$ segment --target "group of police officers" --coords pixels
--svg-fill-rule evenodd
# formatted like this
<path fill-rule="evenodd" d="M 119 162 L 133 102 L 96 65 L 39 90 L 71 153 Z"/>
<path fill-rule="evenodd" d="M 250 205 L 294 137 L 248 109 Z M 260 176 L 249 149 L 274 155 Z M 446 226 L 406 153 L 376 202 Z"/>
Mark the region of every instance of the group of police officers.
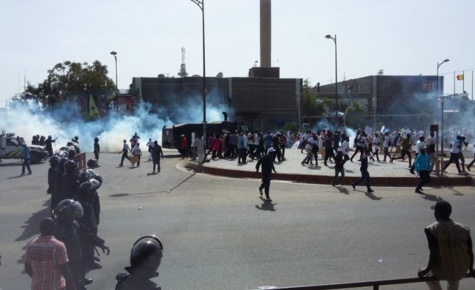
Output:
<path fill-rule="evenodd" d="M 110 249 L 106 246 L 105 241 L 97 235 L 101 209 L 98 190 L 102 185 L 103 179 L 95 170 L 97 163 L 97 159 L 88 159 L 87 168 L 79 171 L 75 160 L 76 154 L 80 152 L 76 136 L 72 141 L 49 158 L 48 183 L 47 193 L 51 195 L 51 213 L 56 225 L 54 237 L 65 244 L 73 278 L 75 285 L 69 285 L 66 289 L 85 289 L 87 285 L 93 283 L 92 279 L 86 278 L 86 273 L 91 270 L 102 268 L 99 257 L 94 254 L 99 254 L 95 247 L 101 248 L 104 254 L 110 254 Z M 116 289 L 162 289 L 150 279 L 158 276 L 158 268 L 160 264 L 163 252 L 163 244 L 156 236 L 145 236 L 138 239 L 132 246 L 130 258 L 130 266 L 125 268 L 126 273 L 119 273 L 116 277 L 117 282 Z"/>

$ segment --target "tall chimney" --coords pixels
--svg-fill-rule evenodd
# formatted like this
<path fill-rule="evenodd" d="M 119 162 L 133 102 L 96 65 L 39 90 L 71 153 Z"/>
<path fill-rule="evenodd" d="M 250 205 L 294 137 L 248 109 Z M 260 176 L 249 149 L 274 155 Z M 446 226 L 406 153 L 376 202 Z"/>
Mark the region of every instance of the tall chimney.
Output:
<path fill-rule="evenodd" d="M 271 67 L 271 0 L 260 0 L 260 67 Z"/>

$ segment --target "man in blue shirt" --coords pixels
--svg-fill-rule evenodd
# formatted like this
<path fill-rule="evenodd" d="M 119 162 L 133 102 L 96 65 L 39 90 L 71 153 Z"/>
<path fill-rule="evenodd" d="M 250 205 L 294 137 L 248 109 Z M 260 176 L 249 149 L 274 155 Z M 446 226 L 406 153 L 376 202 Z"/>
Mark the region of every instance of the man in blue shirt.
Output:
<path fill-rule="evenodd" d="M 22 174 L 20 175 L 25 175 L 25 166 L 28 171 L 28 175 L 31 175 L 32 173 L 29 163 L 30 163 L 30 151 L 29 147 L 25 144 L 23 144 L 23 150 L 22 148 L 21 158 L 23 159 L 22 168 Z"/>
<path fill-rule="evenodd" d="M 420 154 L 418 154 L 414 163 L 414 167 L 418 172 L 420 179 L 420 181 L 415 190 L 416 193 L 422 194 L 422 186 L 426 184 L 431 181 L 430 174 L 430 170 L 431 166 L 430 157 L 426 152 L 426 147 L 422 147 L 418 150 L 420 150 Z"/>

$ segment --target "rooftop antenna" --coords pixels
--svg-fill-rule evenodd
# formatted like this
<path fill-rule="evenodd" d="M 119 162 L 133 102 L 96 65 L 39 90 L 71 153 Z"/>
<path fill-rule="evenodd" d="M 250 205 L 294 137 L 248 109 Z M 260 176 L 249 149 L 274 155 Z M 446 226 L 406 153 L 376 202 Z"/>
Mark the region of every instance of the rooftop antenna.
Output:
<path fill-rule="evenodd" d="M 183 47 L 181 48 L 182 58 L 182 63 L 178 75 L 183 78 L 187 76 L 189 74 L 186 72 L 185 55 L 185 48 Z"/>

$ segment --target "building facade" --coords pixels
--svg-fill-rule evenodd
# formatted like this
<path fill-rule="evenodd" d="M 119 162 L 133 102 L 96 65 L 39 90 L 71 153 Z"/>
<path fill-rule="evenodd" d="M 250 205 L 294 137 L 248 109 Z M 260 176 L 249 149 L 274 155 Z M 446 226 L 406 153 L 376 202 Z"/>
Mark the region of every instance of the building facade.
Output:
<path fill-rule="evenodd" d="M 206 77 L 206 106 L 207 122 L 222 121 L 222 112 L 227 112 L 229 121 L 237 121 L 246 122 L 255 130 L 278 130 L 286 123 L 298 121 L 299 108 L 297 98 L 301 94 L 303 83 L 302 79 L 290 79 L 255 77 L 234 77 L 228 78 Z M 203 101 L 202 93 L 203 89 L 203 77 L 168 78 L 164 77 L 152 78 L 139 77 L 133 79 L 131 88 L 137 97 L 138 101 L 142 101 L 151 105 L 151 111 L 158 114 L 160 118 L 176 123 L 202 123 Z"/>
<path fill-rule="evenodd" d="M 368 126 L 377 127 L 378 124 L 383 124 L 387 127 L 395 128 L 400 127 L 411 127 L 415 125 L 426 125 L 439 119 L 440 115 L 439 113 L 440 109 L 439 98 L 442 94 L 443 90 L 443 76 L 425 76 L 402 76 L 374 75 L 355 79 L 347 80 L 337 83 L 337 98 L 335 98 L 335 84 L 331 84 L 315 87 L 313 90 L 316 95 L 320 97 L 326 97 L 332 100 L 337 99 L 339 110 L 344 112 L 346 108 L 356 101 L 366 110 Z"/>

